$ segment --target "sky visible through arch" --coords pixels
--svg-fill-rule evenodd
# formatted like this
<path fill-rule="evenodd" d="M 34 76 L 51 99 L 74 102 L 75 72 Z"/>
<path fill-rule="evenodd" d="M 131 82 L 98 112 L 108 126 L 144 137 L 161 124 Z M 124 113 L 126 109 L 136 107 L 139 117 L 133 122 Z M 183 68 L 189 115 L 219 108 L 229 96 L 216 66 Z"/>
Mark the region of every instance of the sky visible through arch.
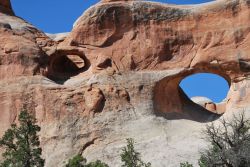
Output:
<path fill-rule="evenodd" d="M 85 10 L 99 1 L 100 0 L 12 0 L 12 4 L 16 15 L 21 17 L 35 26 L 41 30 L 48 33 L 54 33 L 67 32 L 71 31 L 73 24 L 76 20 Z M 228 86 L 225 80 L 219 76 L 208 74 L 202 74 L 198 75 L 194 75 L 185 79 L 181 84 L 181 86 L 189 97 L 198 96 L 204 96 L 209 98 L 215 102 L 219 102 L 223 100 L 226 96 L 228 90 Z M 153 1 L 174 4 L 195 4 L 204 3 L 212 0 L 150 0 Z"/>

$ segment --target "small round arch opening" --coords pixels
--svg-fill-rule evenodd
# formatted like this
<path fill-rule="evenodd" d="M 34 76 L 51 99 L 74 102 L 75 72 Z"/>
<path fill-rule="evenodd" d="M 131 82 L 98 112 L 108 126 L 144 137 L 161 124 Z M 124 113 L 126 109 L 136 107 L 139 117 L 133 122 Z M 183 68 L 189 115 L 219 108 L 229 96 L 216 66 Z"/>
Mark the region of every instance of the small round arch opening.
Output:
<path fill-rule="evenodd" d="M 84 55 L 78 54 L 66 54 L 60 53 L 62 54 L 56 54 L 51 56 L 49 68 L 48 73 L 48 77 L 55 81 L 67 80 L 68 79 L 71 77 L 78 75 L 80 73 L 84 72 L 88 70 L 90 66 L 90 62 L 89 61 Z"/>
<path fill-rule="evenodd" d="M 64 55 L 57 58 L 53 61 L 52 68 L 55 73 L 72 74 L 72 75 L 76 74 L 82 70 L 85 66 L 85 62 L 84 59 L 77 55 Z"/>

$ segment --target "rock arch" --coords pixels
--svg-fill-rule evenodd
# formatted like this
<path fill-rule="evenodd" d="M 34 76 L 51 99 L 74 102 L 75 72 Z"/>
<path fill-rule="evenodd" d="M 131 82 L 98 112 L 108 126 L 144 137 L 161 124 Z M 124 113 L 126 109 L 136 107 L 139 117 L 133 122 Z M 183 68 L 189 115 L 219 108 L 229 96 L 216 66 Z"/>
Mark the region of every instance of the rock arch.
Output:
<path fill-rule="evenodd" d="M 218 114 L 222 114 L 225 113 L 225 106 L 227 101 L 227 97 L 229 89 L 229 85 L 227 81 L 222 77 L 216 74 L 208 73 L 195 73 L 197 74 L 193 74 L 186 77 L 180 82 L 180 86 L 188 97 L 190 98 L 190 100 L 210 111 Z"/>
<path fill-rule="evenodd" d="M 42 128 L 41 135 L 47 166 L 62 166 L 62 159 L 68 159 L 82 148 L 84 141 L 91 141 L 98 138 L 94 147 L 88 146 L 89 158 L 104 159 L 100 151 L 104 146 L 108 150 L 113 150 L 114 143 L 118 146 L 127 138 L 134 136 L 142 143 L 143 148 L 147 148 L 149 161 L 156 157 L 159 163 L 164 162 L 168 166 L 172 165 L 177 166 L 186 159 L 194 159 L 198 153 L 198 142 L 185 149 L 176 144 L 186 144 L 190 141 L 197 141 L 198 129 L 204 127 L 204 123 L 215 119 L 220 116 L 210 112 L 190 101 L 179 87 L 180 81 L 187 76 L 201 72 L 207 72 L 217 74 L 225 78 L 231 85 L 228 96 L 230 99 L 226 106 L 226 114 L 233 110 L 249 109 L 250 89 L 249 90 L 250 60 L 249 56 L 250 48 L 250 4 L 248 0 L 238 0 L 232 1 L 222 0 L 200 5 L 189 6 L 165 5 L 157 3 L 138 1 L 127 1 L 105 0 L 86 11 L 77 21 L 71 33 L 61 42 L 50 40 L 44 33 L 17 17 L 10 16 L 11 10 L 10 1 L 2 0 L 0 4 L 0 11 L 3 24 L 0 28 L 0 58 L 6 57 L 7 62 L 1 59 L 0 72 L 1 83 L 0 90 L 1 114 L 0 121 L 0 135 L 15 121 L 16 115 L 21 105 L 26 103 L 30 104 L 29 110 L 34 111 Z M 38 54 L 48 71 L 35 72 L 40 66 L 39 61 L 25 66 L 16 58 L 20 55 L 25 55 L 34 61 L 34 56 Z M 73 55 L 83 60 L 79 69 L 76 63 L 72 65 L 69 55 Z M 77 74 L 82 74 L 63 84 L 57 84 L 46 78 L 47 77 L 55 81 L 67 79 Z M 117 165 L 120 161 L 109 151 L 107 157 L 115 159 L 109 166 Z M 166 142 L 166 138 L 178 132 L 180 136 Z M 164 128 L 169 122 L 174 123 L 175 128 L 168 128 L 166 134 Z M 170 146 L 175 149 L 162 149 L 165 143 L 166 148 Z M 154 115 L 160 115 L 169 119 L 163 119 Z M 45 55 L 46 59 L 40 56 L 41 52 Z M 24 47 L 17 47 L 20 43 Z M 185 118 L 190 120 L 177 120 Z M 162 153 L 161 156 L 154 153 Z M 158 164 L 153 166 L 163 166 Z"/>
<path fill-rule="evenodd" d="M 187 96 L 179 85 L 182 80 L 190 75 L 200 73 L 205 71 L 202 70 L 195 71 L 191 70 L 191 71 L 184 72 L 174 76 L 164 78 L 156 83 L 154 90 L 153 101 L 154 106 L 154 110 L 156 114 L 157 115 L 166 117 L 168 119 L 187 119 L 194 120 L 200 122 L 204 122 L 211 121 L 218 118 L 222 113 L 220 113 L 212 112 L 195 103 Z M 207 72 L 215 74 L 216 74 L 222 77 L 227 81 L 230 86 L 231 84 L 231 79 L 225 74 L 221 73 L 221 71 L 211 70 L 206 71 Z"/>
<path fill-rule="evenodd" d="M 50 56 L 48 72 L 47 76 L 53 80 L 65 80 L 78 74 L 84 72 L 88 70 L 90 66 L 90 61 L 88 60 L 83 52 L 74 51 L 60 50 L 59 50 Z"/>

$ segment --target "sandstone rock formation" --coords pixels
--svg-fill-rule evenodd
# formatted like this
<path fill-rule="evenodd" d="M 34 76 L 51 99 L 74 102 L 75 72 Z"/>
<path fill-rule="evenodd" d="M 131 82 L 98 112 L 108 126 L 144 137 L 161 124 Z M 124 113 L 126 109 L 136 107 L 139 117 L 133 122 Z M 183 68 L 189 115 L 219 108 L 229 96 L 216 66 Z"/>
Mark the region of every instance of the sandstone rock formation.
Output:
<path fill-rule="evenodd" d="M 1 13 L 9 14 L 10 15 L 14 15 L 14 12 L 13 12 L 10 0 L 1 0 L 0 5 L 0 9 Z"/>
<path fill-rule="evenodd" d="M 47 37 L 48 36 L 56 42 L 60 42 L 64 41 L 67 36 L 69 33 L 67 32 L 63 33 L 53 34 L 46 33 Z"/>
<path fill-rule="evenodd" d="M 226 103 L 227 102 L 223 101 L 219 103 L 215 103 L 210 99 L 206 97 L 202 97 L 196 96 L 198 97 L 192 97 L 191 100 L 195 103 L 201 106 L 209 111 L 219 114 L 223 114 L 225 111 L 225 107 Z"/>
<path fill-rule="evenodd" d="M 177 167 L 180 162 L 189 160 L 195 164 L 199 154 L 199 150 L 207 146 L 201 138 L 200 131 L 207 122 L 214 121 L 220 117 L 217 110 L 228 116 L 234 111 L 249 110 L 249 96 L 250 48 L 250 0 L 237 0 L 231 1 L 223 0 L 197 5 L 180 6 L 140 1 L 119 1 L 105 0 L 88 9 L 76 22 L 72 31 L 58 40 L 50 39 L 47 35 L 25 21 L 15 16 L 11 8 L 10 1 L 4 0 L 0 2 L 0 100 L 1 107 L 0 114 L 0 137 L 15 120 L 24 103 L 30 111 L 35 114 L 42 129 L 40 136 L 47 167 L 63 166 L 63 161 L 78 153 L 82 154 L 89 160 L 101 159 L 111 166 L 120 166 L 119 151 L 124 146 L 126 138 L 133 138 L 139 143 L 135 146 L 154 167 L 170 166 Z M 205 108 L 191 101 L 179 87 L 181 80 L 188 76 L 200 72 L 207 72 L 217 74 L 223 77 L 229 82 L 230 89 L 227 97 L 223 104 Z M 206 109 L 217 109 L 212 112 Z"/>

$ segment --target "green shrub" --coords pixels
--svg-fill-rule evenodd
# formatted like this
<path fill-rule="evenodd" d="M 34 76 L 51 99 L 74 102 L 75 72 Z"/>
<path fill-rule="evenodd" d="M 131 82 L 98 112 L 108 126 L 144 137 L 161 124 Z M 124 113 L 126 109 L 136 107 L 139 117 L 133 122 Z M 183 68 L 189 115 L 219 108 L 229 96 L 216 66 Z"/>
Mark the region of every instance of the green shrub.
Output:
<path fill-rule="evenodd" d="M 134 140 L 132 139 L 127 139 L 127 146 L 122 149 L 121 159 L 123 164 L 122 167 L 149 167 L 152 165 L 149 163 L 145 163 L 141 160 L 140 155 L 140 153 L 136 151 L 135 152 L 134 145 Z"/>
<path fill-rule="evenodd" d="M 99 160 L 98 160 L 94 162 L 90 162 L 90 163 L 85 166 L 87 167 L 108 167 L 108 165 L 104 163 Z"/>
<path fill-rule="evenodd" d="M 99 160 L 95 161 L 96 162 L 91 162 L 87 164 L 87 160 L 80 155 L 78 155 L 74 156 L 72 159 L 71 158 L 68 162 L 66 166 L 67 167 L 108 167 L 108 165 L 104 163 Z"/>
<path fill-rule="evenodd" d="M 85 163 L 86 165 L 87 160 L 80 155 L 77 155 L 75 156 L 71 159 L 69 160 L 66 166 L 67 167 L 84 167 Z"/>
<path fill-rule="evenodd" d="M 184 162 L 186 163 L 182 163 L 181 162 L 180 167 L 193 167 L 193 165 L 188 163 L 189 162 Z"/>
<path fill-rule="evenodd" d="M 3 136 L 0 140 L 0 146 L 4 148 L 6 150 L 5 151 L 2 156 L 3 156 L 4 160 L 0 165 L 0 167 L 42 167 L 44 166 L 45 160 L 41 158 L 42 150 L 40 147 L 40 143 L 39 138 L 37 134 L 40 130 L 40 126 L 36 125 L 36 119 L 31 115 L 25 109 L 19 114 L 19 118 L 18 118 L 20 125 L 18 126 L 15 124 L 11 125 L 11 128 L 7 130 Z"/>

